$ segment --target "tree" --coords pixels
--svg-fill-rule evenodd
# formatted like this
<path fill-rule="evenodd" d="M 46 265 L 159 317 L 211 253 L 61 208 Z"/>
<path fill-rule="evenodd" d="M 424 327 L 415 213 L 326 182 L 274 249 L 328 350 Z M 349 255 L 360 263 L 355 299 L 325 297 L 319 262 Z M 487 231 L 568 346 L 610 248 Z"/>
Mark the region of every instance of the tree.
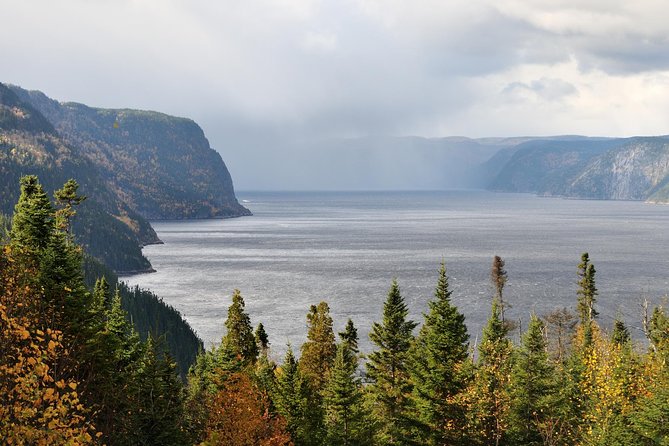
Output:
<path fill-rule="evenodd" d="M 510 405 L 510 374 L 512 366 L 512 345 L 506 336 L 508 332 L 506 324 L 501 320 L 499 300 L 493 299 L 491 315 L 483 331 L 482 341 L 479 346 L 479 362 L 470 392 L 470 414 L 473 431 L 472 435 L 479 435 L 483 444 L 492 444 L 499 445 L 506 436 L 508 428 Z"/>
<path fill-rule="evenodd" d="M 512 403 L 510 409 L 510 435 L 513 439 L 513 443 L 521 445 L 542 445 L 546 439 L 557 417 L 554 416 L 556 406 L 560 406 L 554 395 L 556 391 L 554 376 L 555 370 L 549 363 L 547 351 L 547 345 L 543 335 L 544 326 L 541 320 L 532 314 L 527 331 L 523 334 L 521 347 L 517 354 L 513 369 L 511 388 Z"/>
<path fill-rule="evenodd" d="M 326 436 L 326 444 L 347 446 L 371 444 L 371 437 L 367 415 L 362 404 L 363 394 L 360 380 L 355 375 L 355 369 L 356 363 L 351 361 L 351 347 L 343 342 L 338 345 L 336 357 L 324 395 Z"/>
<path fill-rule="evenodd" d="M 505 310 L 508 305 L 505 302 L 503 298 L 503 290 L 507 281 L 507 273 L 505 269 L 505 262 L 500 256 L 494 255 L 491 271 L 491 279 L 495 289 L 495 297 L 499 303 L 501 316 L 501 320 L 505 322 Z"/>
<path fill-rule="evenodd" d="M 78 183 L 73 179 L 69 179 L 60 190 L 55 191 L 54 196 L 59 209 L 55 214 L 56 226 L 60 229 L 69 234 L 71 229 L 71 220 L 77 214 L 73 207 L 82 203 L 87 197 L 78 194 Z"/>
<path fill-rule="evenodd" d="M 225 324 L 227 331 L 222 341 L 222 349 L 230 356 L 238 360 L 243 364 L 248 365 L 254 363 L 258 356 L 258 348 L 251 324 L 249 315 L 245 311 L 245 306 L 244 301 L 239 290 L 234 290 L 232 298 L 232 303 L 228 311 L 228 316 Z"/>
<path fill-rule="evenodd" d="M 13 249 L 7 246 L 0 253 L 0 442 L 4 444 L 94 444 L 95 430 L 89 419 L 89 409 L 79 400 L 79 382 L 62 374 L 57 367 L 59 359 L 69 354 L 63 345 L 61 331 L 49 328 L 43 329 L 39 327 L 38 311 L 35 307 L 39 305 L 40 291 L 20 280 L 24 274 L 35 275 L 34 268 L 13 255 Z"/>
<path fill-rule="evenodd" d="M 277 369 L 277 376 L 272 398 L 278 413 L 286 420 L 286 428 L 296 445 L 306 445 L 317 444 L 320 439 L 319 432 L 320 426 L 319 411 L 310 410 L 308 389 L 299 371 L 299 365 L 289 344 L 282 366 Z"/>
<path fill-rule="evenodd" d="M 221 385 L 221 390 L 212 396 L 207 403 L 209 415 L 207 425 L 206 440 L 201 444 L 205 446 L 289 446 L 293 444 L 289 434 L 286 430 L 286 423 L 283 418 L 272 416 L 269 411 L 269 402 L 266 394 L 259 391 L 246 373 L 234 373 L 226 378 Z"/>
<path fill-rule="evenodd" d="M 269 338 L 266 332 L 262 323 L 259 323 L 257 327 L 254 335 L 258 351 L 262 355 L 267 355 L 269 348 L 270 343 L 269 342 Z"/>
<path fill-rule="evenodd" d="M 416 339 L 411 351 L 410 372 L 414 384 L 413 395 L 422 421 L 429 429 L 429 442 L 436 445 L 466 443 L 466 439 L 462 439 L 462 427 L 464 423 L 464 409 L 457 399 L 458 395 L 465 390 L 468 380 L 467 369 L 465 365 L 468 359 L 468 343 L 469 337 L 465 323 L 465 318 L 452 303 L 445 264 L 442 262 L 434 295 L 435 299 L 429 303 L 429 312 L 424 315 L 425 321 Z"/>
<path fill-rule="evenodd" d="M 577 312 L 579 316 L 580 324 L 583 330 L 584 341 L 584 345 L 587 346 L 592 342 L 592 323 L 598 314 L 594 306 L 596 302 L 596 297 L 598 293 L 595 283 L 595 277 L 596 271 L 594 266 L 590 261 L 588 253 L 582 253 L 581 262 L 578 266 L 578 276 L 579 276 L 577 296 Z"/>
<path fill-rule="evenodd" d="M 373 417 L 379 426 L 376 435 L 378 443 L 390 445 L 410 444 L 414 441 L 412 431 L 414 424 L 412 417 L 413 410 L 410 398 L 412 387 L 408 371 L 408 354 L 413 338 L 412 330 L 417 326 L 415 322 L 407 320 L 408 310 L 400 291 L 397 281 L 393 280 L 383 310 L 383 323 L 373 323 L 369 337 L 377 349 L 371 353 L 367 364 L 367 377 L 370 381 L 368 392 L 371 399 Z"/>
<path fill-rule="evenodd" d="M 336 351 L 335 337 L 332 326 L 333 322 L 329 312 L 329 305 L 325 302 L 321 302 L 317 305 L 312 305 L 307 316 L 308 331 L 307 334 L 307 341 L 301 346 L 300 372 L 308 381 L 313 390 L 318 393 L 323 390 L 328 379 L 330 370 L 334 362 Z"/>
<path fill-rule="evenodd" d="M 21 248 L 34 255 L 40 254 L 50 240 L 54 225 L 54 211 L 48 196 L 43 189 L 36 176 L 30 175 L 21 178 L 20 182 L 21 194 L 15 207 L 12 219 L 12 228 L 10 232 L 11 245 L 16 248 Z"/>
<path fill-rule="evenodd" d="M 144 354 L 139 362 L 131 392 L 134 408 L 132 416 L 133 429 L 131 433 L 134 443 L 144 445 L 187 445 L 187 439 L 184 423 L 184 400 L 183 385 L 177 376 L 175 364 L 164 351 L 159 342 L 154 341 L 153 337 L 149 336 L 144 346 Z"/>

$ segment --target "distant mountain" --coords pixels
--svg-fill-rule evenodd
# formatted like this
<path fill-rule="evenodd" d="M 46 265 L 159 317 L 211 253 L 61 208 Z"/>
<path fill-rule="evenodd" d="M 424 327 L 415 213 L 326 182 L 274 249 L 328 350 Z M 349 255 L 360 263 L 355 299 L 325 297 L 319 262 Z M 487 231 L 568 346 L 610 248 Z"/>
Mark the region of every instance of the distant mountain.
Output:
<path fill-rule="evenodd" d="M 634 200 L 646 200 L 654 202 L 669 202 L 669 136 L 617 138 L 604 139 L 598 138 L 532 140 L 501 150 L 485 164 L 490 180 L 487 187 L 492 190 L 514 192 L 527 192 L 545 195 L 595 199 Z"/>
<path fill-rule="evenodd" d="M 61 103 L 51 99 L 39 91 L 29 91 L 16 87 L 10 87 L 22 100 L 41 112 L 55 128 L 65 142 L 81 149 L 81 155 L 96 165 L 107 187 L 132 210 L 149 219 L 170 219 L 250 216 L 249 211 L 239 204 L 235 196 L 231 177 L 219 153 L 211 148 L 201 128 L 192 120 L 174 117 L 155 112 L 124 109 L 107 109 L 93 108 L 77 103 Z"/>

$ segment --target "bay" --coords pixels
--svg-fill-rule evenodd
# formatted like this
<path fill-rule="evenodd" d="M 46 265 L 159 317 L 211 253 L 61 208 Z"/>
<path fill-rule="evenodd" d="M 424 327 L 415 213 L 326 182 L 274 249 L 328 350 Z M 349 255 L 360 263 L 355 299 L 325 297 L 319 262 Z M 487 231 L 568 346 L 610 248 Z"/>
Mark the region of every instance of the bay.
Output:
<path fill-rule="evenodd" d="M 509 278 L 504 297 L 513 306 L 506 315 L 524 325 L 532 312 L 542 314 L 563 306 L 575 308 L 577 271 L 581 253 L 588 250 L 597 270 L 598 304 L 601 325 L 608 327 L 617 315 L 631 325 L 634 338 L 642 339 L 640 301 L 644 297 L 658 304 L 669 291 L 669 207 L 636 202 L 571 200 L 475 191 L 436 192 L 241 192 L 237 194 L 255 216 L 230 219 L 151 222 L 164 244 L 144 247 L 144 252 L 158 272 L 124 278 L 128 283 L 152 290 L 180 312 L 209 346 L 220 341 L 233 289 L 240 289 L 254 325 L 261 321 L 269 333 L 275 358 L 280 356 L 289 342 L 297 350 L 306 337 L 306 314 L 310 305 L 328 301 L 337 331 L 351 318 L 358 328 L 363 352 L 372 351 L 367 335 L 372 323 L 381 319 L 382 306 L 391 282 L 396 277 L 410 310 L 410 317 L 420 322 L 434 291 L 439 263 L 445 260 L 455 303 L 465 315 L 473 343 L 488 317 L 493 290 L 489 280 L 492 257 L 499 254 L 505 260 Z"/>

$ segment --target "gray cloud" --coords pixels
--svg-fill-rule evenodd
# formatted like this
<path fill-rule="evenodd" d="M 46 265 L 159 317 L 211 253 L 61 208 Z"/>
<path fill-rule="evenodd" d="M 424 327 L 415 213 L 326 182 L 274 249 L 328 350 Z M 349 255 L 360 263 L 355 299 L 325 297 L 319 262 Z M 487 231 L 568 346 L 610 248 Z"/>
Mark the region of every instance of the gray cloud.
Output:
<path fill-rule="evenodd" d="M 194 0 L 94 1 L 0 0 L 4 20 L 0 32 L 0 80 L 41 90 L 58 99 L 79 101 L 98 106 L 146 108 L 194 118 L 203 126 L 213 146 L 222 151 L 240 185 L 251 188 L 262 181 L 253 171 L 253 164 L 311 139 L 373 135 L 426 135 L 467 134 L 474 136 L 512 133 L 620 133 L 622 128 L 633 133 L 666 133 L 667 108 L 653 99 L 665 86 L 665 71 L 669 70 L 669 26 L 664 20 L 669 7 L 661 0 L 473 0 L 247 0 L 243 2 Z M 655 122 L 633 120 L 639 115 L 659 116 Z M 651 97 L 620 108 L 634 97 Z"/>

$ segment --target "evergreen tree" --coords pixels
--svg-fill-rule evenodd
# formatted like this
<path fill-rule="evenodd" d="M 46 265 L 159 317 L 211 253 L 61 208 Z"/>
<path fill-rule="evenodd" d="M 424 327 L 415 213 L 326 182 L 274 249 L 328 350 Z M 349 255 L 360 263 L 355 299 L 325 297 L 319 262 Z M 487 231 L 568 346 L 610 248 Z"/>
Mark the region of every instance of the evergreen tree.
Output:
<path fill-rule="evenodd" d="M 341 340 L 345 345 L 348 349 L 348 350 L 354 354 L 359 354 L 358 343 L 358 333 L 356 328 L 352 320 L 348 319 L 347 323 L 343 332 L 338 333 Z"/>
<path fill-rule="evenodd" d="M 510 403 L 510 374 L 512 366 L 512 344 L 507 338 L 507 326 L 501 319 L 499 302 L 494 298 L 492 305 L 491 315 L 483 331 L 482 341 L 479 346 L 479 361 L 474 380 L 471 398 L 473 407 L 469 415 L 471 417 L 470 428 L 474 427 L 470 435 L 479 438 L 482 444 L 493 444 L 498 445 L 504 442 L 508 430 Z"/>
<path fill-rule="evenodd" d="M 326 444 L 347 446 L 371 444 L 371 434 L 369 428 L 369 422 L 362 403 L 363 394 L 360 380 L 355 375 L 355 363 L 351 361 L 352 352 L 349 345 L 343 342 L 338 345 L 336 357 L 325 392 L 324 403 L 326 410 L 325 424 L 326 428 Z"/>
<path fill-rule="evenodd" d="M 546 430 L 556 418 L 552 416 L 558 399 L 553 397 L 556 391 L 554 377 L 555 369 L 549 364 L 546 342 L 543 335 L 544 325 L 536 316 L 532 314 L 527 331 L 523 334 L 521 347 L 516 356 L 512 377 L 512 402 L 510 410 L 510 433 L 514 444 L 525 445 L 542 445 L 546 436 Z"/>
<path fill-rule="evenodd" d="M 613 331 L 611 337 L 611 341 L 615 344 L 621 347 L 629 346 L 630 340 L 630 335 L 629 330 L 623 321 L 618 317 L 614 321 Z"/>
<path fill-rule="evenodd" d="M 187 445 L 188 441 L 184 427 L 183 386 L 176 372 L 176 365 L 150 335 L 144 347 L 144 353 L 137 370 L 134 385 L 131 391 L 134 404 L 133 419 L 132 444 L 143 445 Z"/>
<path fill-rule="evenodd" d="M 35 175 L 21 177 L 20 183 L 21 193 L 12 218 L 12 228 L 10 233 L 11 245 L 17 248 L 22 248 L 37 255 L 45 248 L 49 241 L 54 228 L 54 211 L 48 196 Z"/>
<path fill-rule="evenodd" d="M 269 348 L 270 343 L 269 342 L 269 338 L 266 332 L 262 323 L 259 323 L 257 327 L 254 335 L 256 344 L 258 350 L 261 355 L 267 355 Z"/>
<path fill-rule="evenodd" d="M 494 255 L 491 271 L 491 279 L 495 289 L 495 297 L 498 301 L 500 306 L 501 319 L 505 322 L 505 311 L 508 306 L 505 302 L 503 296 L 503 290 L 507 281 L 507 273 L 505 269 L 505 262 L 500 256 Z"/>
<path fill-rule="evenodd" d="M 321 438 L 318 434 L 320 421 L 318 411 L 311 410 L 308 401 L 308 391 L 299 370 L 298 362 L 293 353 L 292 349 L 289 344 L 283 363 L 277 373 L 276 381 L 272 395 L 272 399 L 276 407 L 277 412 L 286 420 L 287 429 L 296 445 L 317 445 Z"/>
<path fill-rule="evenodd" d="M 229 308 L 228 315 L 225 325 L 228 330 L 222 341 L 222 348 L 226 354 L 228 356 L 238 360 L 243 364 L 247 365 L 255 362 L 258 356 L 258 348 L 251 324 L 249 315 L 245 311 L 245 306 L 244 301 L 239 290 L 234 290 L 232 298 L 232 304 Z"/>
<path fill-rule="evenodd" d="M 596 302 L 596 296 L 599 294 L 595 284 L 595 277 L 596 271 L 594 266 L 590 261 L 588 252 L 582 254 L 581 258 L 581 262 L 578 266 L 578 276 L 579 276 L 577 296 L 577 311 L 583 332 L 584 344 L 587 347 L 592 341 L 592 323 L 598 314 L 594 306 Z"/>
<path fill-rule="evenodd" d="M 429 429 L 429 443 L 437 445 L 450 444 L 463 444 L 467 442 L 462 436 L 462 427 L 464 423 L 464 409 L 455 397 L 466 389 L 468 378 L 465 365 L 468 358 L 468 336 L 464 317 L 452 303 L 445 264 L 442 262 L 434 295 L 435 299 L 429 303 L 429 311 L 425 316 L 425 321 L 411 351 L 410 371 L 414 384 L 413 395 L 422 421 Z"/>
<path fill-rule="evenodd" d="M 333 330 L 333 322 L 329 312 L 329 305 L 325 302 L 321 302 L 317 306 L 312 305 L 307 316 L 308 331 L 307 334 L 307 341 L 301 346 L 300 370 L 301 374 L 307 379 L 312 389 L 319 393 L 324 388 L 329 376 L 329 372 L 334 362 L 336 351 L 335 336 Z"/>
<path fill-rule="evenodd" d="M 372 406 L 373 416 L 379 427 L 376 433 L 377 443 L 385 445 L 404 445 L 413 443 L 412 434 L 414 423 L 412 417 L 413 410 L 410 397 L 412 387 L 408 371 L 408 352 L 413 339 L 412 331 L 417 325 L 412 321 L 407 321 L 408 309 L 401 295 L 397 281 L 393 280 L 384 306 L 382 323 L 374 323 L 369 337 L 377 349 L 371 353 L 367 364 L 367 378 L 371 381 L 368 390 Z"/>

